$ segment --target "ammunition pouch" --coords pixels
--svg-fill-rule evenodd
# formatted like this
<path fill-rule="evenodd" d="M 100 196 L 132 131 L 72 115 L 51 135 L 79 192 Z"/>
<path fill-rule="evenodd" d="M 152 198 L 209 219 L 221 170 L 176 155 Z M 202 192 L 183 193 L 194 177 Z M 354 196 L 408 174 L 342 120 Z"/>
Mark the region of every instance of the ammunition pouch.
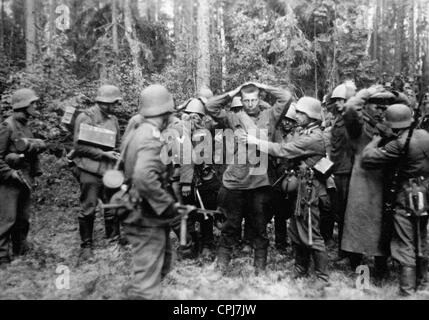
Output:
<path fill-rule="evenodd" d="M 25 158 L 23 154 L 13 153 L 9 153 L 5 158 L 5 163 L 6 161 L 7 165 L 13 169 L 17 170 L 21 169 L 24 164 L 24 158 Z"/>

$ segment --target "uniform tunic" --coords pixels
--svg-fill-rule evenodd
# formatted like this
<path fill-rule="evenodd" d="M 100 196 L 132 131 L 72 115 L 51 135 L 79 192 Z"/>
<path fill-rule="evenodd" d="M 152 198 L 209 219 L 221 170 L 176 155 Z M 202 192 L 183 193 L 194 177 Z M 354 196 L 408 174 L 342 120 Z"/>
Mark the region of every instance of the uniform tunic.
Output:
<path fill-rule="evenodd" d="M 408 197 L 405 189 L 410 179 L 422 178 L 426 180 L 423 184 L 427 186 L 427 179 L 429 176 L 429 133 L 422 129 L 414 131 L 410 141 L 408 153 L 406 154 L 399 167 L 399 184 L 401 188 L 397 195 L 395 205 L 395 214 L 393 217 L 394 225 L 394 229 L 391 247 L 392 257 L 399 261 L 402 265 L 412 266 L 416 266 L 415 255 L 415 246 L 413 220 L 410 216 Z M 408 134 L 408 130 L 404 130 L 397 139 L 392 140 L 382 147 L 378 147 L 375 142 L 370 142 L 363 152 L 362 163 L 367 169 L 384 168 L 391 172 L 397 167 L 400 156 Z M 424 257 L 428 257 L 427 233 L 427 216 L 421 218 L 421 230 L 420 235 L 421 251 Z"/>
<path fill-rule="evenodd" d="M 6 156 L 10 154 L 18 154 L 14 141 L 20 138 L 33 138 L 33 135 L 26 123 L 26 119 L 22 119 L 17 115 L 13 115 L 5 120 L 0 126 L 0 257 L 8 257 L 8 247 L 11 240 L 14 251 L 19 251 L 20 244 L 21 246 L 26 239 L 29 229 L 30 210 L 31 198 L 31 191 L 19 182 L 11 178 L 11 173 L 15 170 L 20 170 L 23 175 L 29 184 L 32 184 L 34 177 L 41 174 L 39 159 L 36 154 L 26 155 L 23 161 L 12 167 L 5 160 Z"/>
<path fill-rule="evenodd" d="M 277 143 L 266 142 L 270 154 L 274 156 L 294 160 L 298 162 L 302 161 L 307 166 L 311 168 L 319 160 L 326 155 L 326 150 L 329 145 L 329 136 L 324 133 L 319 126 L 312 126 L 302 131 L 297 137 L 295 137 L 292 141 L 279 144 Z M 329 200 L 324 182 L 314 178 L 313 183 L 311 202 L 312 234 L 313 244 L 310 248 L 320 251 L 325 251 L 324 241 L 321 235 L 320 228 L 320 208 L 329 208 Z M 290 226 L 289 230 L 291 239 L 295 244 L 309 247 L 308 226 L 308 206 L 297 202 L 295 212 L 290 221 Z M 301 184 L 301 189 L 297 192 L 306 198 L 306 179 L 302 179 Z"/>

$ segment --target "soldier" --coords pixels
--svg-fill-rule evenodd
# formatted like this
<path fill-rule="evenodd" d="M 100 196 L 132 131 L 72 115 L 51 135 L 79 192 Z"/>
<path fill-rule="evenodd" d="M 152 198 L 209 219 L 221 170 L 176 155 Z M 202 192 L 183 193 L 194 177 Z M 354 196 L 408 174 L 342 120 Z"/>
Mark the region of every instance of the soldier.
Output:
<path fill-rule="evenodd" d="M 391 129 L 382 123 L 386 106 L 402 99 L 407 100 L 404 95 L 387 91 L 382 86 L 376 86 L 361 90 L 346 102 L 346 110 L 343 117 L 348 139 L 354 151 L 354 163 L 350 180 L 348 199 L 344 219 L 344 225 L 341 243 L 341 249 L 346 252 L 349 257 L 353 271 L 361 264 L 363 256 L 375 257 L 375 280 L 377 284 L 387 276 L 387 258 L 389 254 L 389 236 L 390 230 L 389 217 L 383 214 L 383 170 L 367 170 L 362 167 L 361 160 L 363 149 L 372 139 L 375 134 L 388 138 L 392 136 Z"/>
<path fill-rule="evenodd" d="M 111 85 L 103 85 L 98 90 L 96 98 L 96 104 L 83 112 L 77 116 L 74 135 L 74 153 L 72 158 L 76 166 L 76 172 L 80 185 L 81 193 L 80 200 L 82 208 L 78 217 L 81 242 L 81 260 L 87 260 L 93 255 L 93 233 L 95 214 L 99 199 L 106 203 L 115 191 L 103 187 L 102 178 L 103 174 L 109 169 L 113 167 L 119 158 L 119 154 L 113 150 L 119 147 L 120 136 L 118 120 L 112 113 L 122 99 L 118 88 Z M 108 147 L 101 144 L 90 144 L 86 141 L 88 137 L 80 137 L 82 125 L 87 125 L 108 130 L 113 140 L 113 146 Z M 113 210 L 105 210 L 104 213 L 106 238 L 113 240 L 118 240 L 120 234 L 119 221 Z"/>
<path fill-rule="evenodd" d="M 275 185 L 273 185 L 272 210 L 268 216 L 268 220 L 271 220 L 272 216 L 270 215 L 274 215 L 275 245 L 276 249 L 281 253 L 286 253 L 287 244 L 287 221 L 292 215 L 295 207 L 296 195 L 296 190 L 291 190 L 292 182 L 291 184 L 290 170 L 293 170 L 292 163 L 288 159 L 280 158 L 274 158 L 273 160 Z M 292 141 L 297 134 L 297 126 L 295 105 L 292 103 L 276 131 L 273 141 L 279 143 Z"/>
<path fill-rule="evenodd" d="M 254 263 L 257 273 L 266 269 L 268 247 L 269 243 L 266 230 L 266 211 L 270 203 L 271 186 L 267 170 L 267 165 L 259 161 L 259 167 L 254 163 L 258 161 L 256 149 L 244 155 L 245 163 L 240 164 L 234 163 L 229 165 L 223 175 L 223 184 L 219 192 L 219 206 L 225 210 L 227 217 L 222 229 L 217 260 L 218 266 L 221 270 L 225 269 L 230 261 L 233 249 L 238 244 L 237 236 L 241 229 L 242 220 L 246 211 L 253 235 L 253 245 L 255 250 Z M 261 84 L 247 84 L 223 95 L 210 99 L 206 106 L 208 113 L 224 128 L 230 128 L 237 133 L 252 130 L 262 133 L 260 129 L 266 129 L 271 140 L 276 125 L 285 109 L 289 107 L 292 97 L 288 90 L 273 87 Z M 273 107 L 261 110 L 260 90 L 263 90 L 274 97 L 276 102 Z M 227 111 L 222 108 L 231 101 L 231 99 L 240 92 L 243 105 L 242 109 Z M 243 145 L 236 144 L 234 148 L 234 159 L 239 158 Z"/>
<path fill-rule="evenodd" d="M 217 177 L 211 161 L 208 163 L 203 162 L 199 164 L 182 164 L 180 171 L 180 181 L 182 196 L 185 204 L 191 204 L 204 209 L 217 210 L 217 196 L 220 186 L 220 182 Z M 202 99 L 190 99 L 186 105 L 182 119 L 184 127 L 192 132 L 186 132 L 187 138 L 194 143 L 198 143 L 199 139 L 196 135 L 201 134 L 206 134 L 205 129 L 210 129 L 208 120 L 205 111 L 204 103 Z M 197 254 L 201 252 L 202 257 L 208 259 L 212 258 L 212 251 L 214 248 L 213 223 L 213 218 L 211 215 L 204 218 L 200 215 L 199 221 L 201 232 L 201 240 L 196 238 L 197 234 L 193 232 L 194 243 L 196 243 Z M 196 221 L 188 220 L 193 225 L 188 229 L 192 230 Z"/>
<path fill-rule="evenodd" d="M 123 147 L 125 176 L 132 188 L 139 197 L 139 206 L 123 220 L 125 234 L 128 240 L 132 245 L 134 280 L 127 293 L 128 298 L 143 299 L 155 299 L 159 293 L 161 280 L 170 270 L 172 259 L 172 249 L 169 235 L 172 226 L 176 224 L 178 216 L 178 204 L 172 194 L 166 190 L 173 171 L 172 165 L 167 166 L 161 159 L 161 152 L 165 142 L 162 138 L 162 132 L 168 125 L 171 114 L 174 110 L 173 98 L 166 88 L 156 84 L 148 87 L 141 92 L 140 107 L 140 112 L 143 117 L 141 124 L 134 130 L 130 132 L 127 143 Z"/>
<path fill-rule="evenodd" d="M 291 160 L 295 160 L 295 168 L 298 173 L 297 198 L 295 212 L 290 221 L 289 234 L 294 245 L 295 255 L 295 277 L 306 276 L 309 270 L 311 255 L 313 259 L 317 278 L 324 287 L 328 281 L 327 267 L 328 261 L 324 240 L 321 234 L 320 225 L 320 210 L 329 210 L 330 204 L 326 189 L 326 178 L 314 174 L 314 165 L 326 155 L 329 144 L 329 137 L 321 130 L 322 116 L 322 110 L 320 101 L 310 97 L 302 97 L 296 104 L 296 119 L 302 130 L 295 138 L 288 142 L 274 143 L 267 141 L 262 141 L 247 134 L 247 144 L 259 145 L 261 150 L 268 150 L 269 154 Z"/>
<path fill-rule="evenodd" d="M 334 196 L 333 209 L 338 225 L 339 251 L 339 258 L 343 258 L 344 255 L 341 251 L 341 241 L 343 229 L 344 217 L 348 194 L 350 179 L 353 163 L 353 152 L 347 136 L 347 132 L 344 125 L 343 114 L 346 101 L 356 94 L 356 88 L 353 83 L 345 83 L 336 87 L 333 91 L 330 100 L 330 104 L 332 105 L 333 123 L 331 129 L 331 144 L 330 159 L 334 162 L 333 172 L 336 189 L 336 192 Z"/>
<path fill-rule="evenodd" d="M 39 99 L 36 94 L 32 89 L 19 89 L 12 95 L 11 102 L 14 113 L 0 125 L 0 238 L 0 265 L 10 263 L 9 247 L 11 241 L 13 254 L 17 256 L 25 254 L 30 248 L 27 239 L 29 228 L 31 197 L 31 189 L 34 178 L 42 174 L 39 163 L 38 154 L 41 150 L 36 144 L 42 145 L 38 139 L 32 141 L 30 147 L 23 150 L 21 141 L 26 138 L 31 140 L 33 136 L 28 126 L 29 119 L 38 115 L 36 111 L 36 104 Z"/>
<path fill-rule="evenodd" d="M 400 265 L 400 277 L 399 282 L 401 295 L 410 295 L 416 290 L 425 290 L 428 282 L 428 259 L 427 226 L 428 220 L 427 211 L 427 179 L 429 175 L 429 133 L 421 129 L 410 129 L 413 120 L 411 108 L 403 104 L 396 104 L 388 107 L 385 114 L 386 122 L 397 136 L 384 145 L 379 145 L 381 137 L 377 135 L 363 150 L 362 161 L 363 166 L 369 169 L 385 169 L 385 173 L 397 171 L 396 183 L 398 187 L 394 204 L 394 211 L 393 220 L 394 226 L 391 247 L 392 256 Z"/>

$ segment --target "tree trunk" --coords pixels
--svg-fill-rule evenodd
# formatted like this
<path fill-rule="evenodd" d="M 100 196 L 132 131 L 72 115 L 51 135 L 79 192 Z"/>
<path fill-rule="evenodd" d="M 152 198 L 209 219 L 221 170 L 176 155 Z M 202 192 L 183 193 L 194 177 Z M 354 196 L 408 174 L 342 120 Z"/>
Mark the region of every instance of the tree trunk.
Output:
<path fill-rule="evenodd" d="M 378 50 L 379 45 L 378 41 L 379 27 L 378 29 L 380 16 L 381 6 L 381 0 L 376 0 L 376 10 L 374 19 L 373 30 L 373 42 L 372 59 L 376 61 L 379 57 Z"/>
<path fill-rule="evenodd" d="M 138 40 L 136 40 L 136 36 L 135 23 L 132 14 L 131 9 L 131 5 L 130 0 L 124 0 L 124 16 L 125 34 L 127 41 L 129 45 L 132 58 L 133 68 L 133 76 L 139 87 L 143 87 L 143 80 L 142 69 L 139 61 L 141 50 L 140 44 Z"/>
<path fill-rule="evenodd" d="M 404 35 L 404 6 L 402 2 L 395 0 L 395 15 L 396 19 L 395 42 L 395 72 L 401 72 L 403 65 L 403 57 Z"/>
<path fill-rule="evenodd" d="M 4 0 L 1 0 L 1 13 L 0 20 L 1 18 L 0 25 L 0 55 L 4 55 L 5 50 L 4 39 L 4 30 L 5 26 L 4 22 L 5 18 L 4 9 Z"/>
<path fill-rule="evenodd" d="M 174 6 L 173 10 L 174 20 L 174 37 L 175 45 L 177 48 L 179 40 L 181 36 L 182 24 L 182 1 L 180 0 L 174 0 Z"/>
<path fill-rule="evenodd" d="M 119 53 L 118 33 L 118 26 L 117 22 L 118 18 L 117 7 L 117 0 L 112 0 L 112 46 L 114 52 L 117 56 Z"/>
<path fill-rule="evenodd" d="M 198 46 L 197 69 L 197 92 L 203 87 L 210 87 L 210 33 L 209 4 L 208 0 L 198 0 L 198 21 L 197 26 Z"/>
<path fill-rule="evenodd" d="M 53 40 L 55 36 L 56 32 L 55 21 L 55 15 L 56 1 L 54 0 L 49 0 L 49 4 L 48 25 L 48 45 L 47 54 L 49 57 L 53 57 L 54 55 Z"/>
<path fill-rule="evenodd" d="M 409 25 L 410 31 L 409 33 L 410 37 L 410 50 L 409 59 L 410 59 L 409 63 L 410 67 L 410 71 L 413 75 L 415 74 L 416 56 L 415 35 L 415 2 L 414 0 L 410 0 L 410 21 Z"/>
<path fill-rule="evenodd" d="M 224 8 L 223 1 L 221 1 L 219 5 L 218 16 L 219 21 L 218 24 L 220 37 L 221 67 L 221 91 L 224 92 L 226 88 L 226 83 L 225 78 L 227 73 L 226 64 L 226 40 L 225 36 L 224 19 Z"/>
<path fill-rule="evenodd" d="M 32 0 L 25 0 L 25 12 L 26 30 L 25 34 L 26 44 L 26 65 L 29 70 L 32 69 L 36 53 L 36 37 L 35 14 L 35 2 Z"/>

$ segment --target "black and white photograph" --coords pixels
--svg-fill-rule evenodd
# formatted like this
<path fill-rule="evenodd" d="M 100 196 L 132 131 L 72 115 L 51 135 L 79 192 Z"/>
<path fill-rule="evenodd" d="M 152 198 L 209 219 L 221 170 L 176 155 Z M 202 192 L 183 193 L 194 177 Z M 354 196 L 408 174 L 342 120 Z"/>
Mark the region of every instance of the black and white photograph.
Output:
<path fill-rule="evenodd" d="M 168 318 L 249 318 L 263 315 L 263 303 L 310 300 L 429 300 L 428 258 L 429 168 L 429 0 L 0 0 L 0 300 L 154 300 L 166 302 L 156 308 Z"/>

